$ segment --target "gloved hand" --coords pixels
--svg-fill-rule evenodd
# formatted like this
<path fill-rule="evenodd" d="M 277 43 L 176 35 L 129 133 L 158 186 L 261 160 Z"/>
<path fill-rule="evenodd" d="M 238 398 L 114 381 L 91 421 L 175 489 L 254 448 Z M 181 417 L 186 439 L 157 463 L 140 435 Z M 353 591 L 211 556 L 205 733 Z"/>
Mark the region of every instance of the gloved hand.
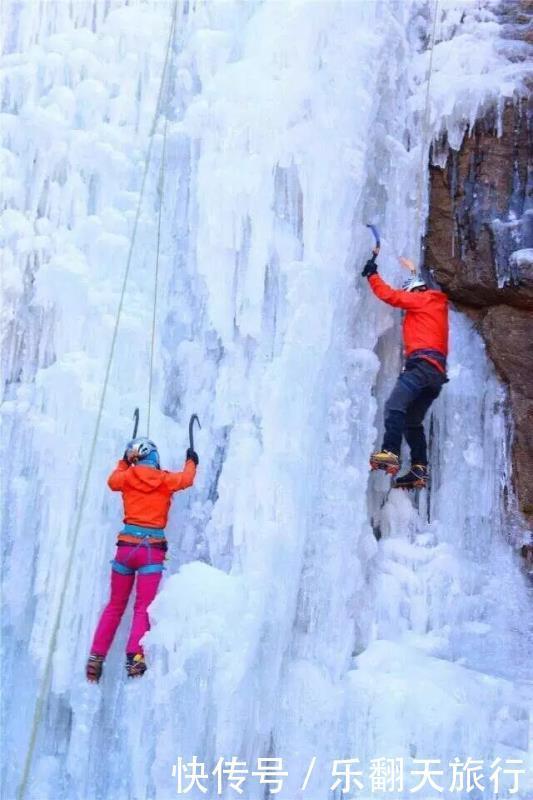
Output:
<path fill-rule="evenodd" d="M 377 265 L 373 259 L 367 261 L 361 275 L 367 278 L 372 275 L 377 273 L 378 269 Z"/>
<path fill-rule="evenodd" d="M 130 465 L 135 463 L 138 461 L 138 457 L 137 453 L 133 450 L 130 449 L 126 449 L 123 456 L 123 460 L 125 460 Z"/>
<path fill-rule="evenodd" d="M 188 447 L 186 454 L 186 460 L 192 460 L 197 467 L 199 463 L 199 458 L 197 454 L 193 449 L 189 448 Z"/>

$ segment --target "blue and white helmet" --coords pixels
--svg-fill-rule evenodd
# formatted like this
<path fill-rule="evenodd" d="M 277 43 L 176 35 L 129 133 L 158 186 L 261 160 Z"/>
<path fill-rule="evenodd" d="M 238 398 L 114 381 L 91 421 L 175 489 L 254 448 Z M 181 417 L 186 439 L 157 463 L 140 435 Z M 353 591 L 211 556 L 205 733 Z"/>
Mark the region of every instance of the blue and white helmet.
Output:
<path fill-rule="evenodd" d="M 159 454 L 155 443 L 151 440 L 145 437 L 139 437 L 128 442 L 126 449 L 127 452 L 134 456 L 133 460 L 141 462 L 144 465 L 151 465 L 160 468 Z"/>
<path fill-rule="evenodd" d="M 425 281 L 418 275 L 414 274 L 407 280 L 402 284 L 402 289 L 409 292 L 414 291 L 418 289 L 427 289 L 427 285 Z"/>

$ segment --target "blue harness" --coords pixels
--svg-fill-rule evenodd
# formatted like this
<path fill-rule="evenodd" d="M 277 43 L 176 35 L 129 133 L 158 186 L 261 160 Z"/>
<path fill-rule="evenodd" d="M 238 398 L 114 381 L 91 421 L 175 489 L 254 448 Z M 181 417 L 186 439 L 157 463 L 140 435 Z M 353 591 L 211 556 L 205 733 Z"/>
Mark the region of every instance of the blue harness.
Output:
<path fill-rule="evenodd" d="M 164 529 L 148 528 L 125 523 L 122 533 L 134 536 L 139 539 L 139 544 L 135 546 L 133 550 L 125 561 L 128 561 L 140 547 L 147 547 L 148 551 L 149 563 L 136 569 L 128 566 L 114 559 L 110 562 L 112 566 L 112 570 L 123 575 L 133 575 L 136 571 L 140 574 L 145 574 L 158 573 L 162 572 L 165 568 L 162 564 L 151 562 L 152 544 L 148 542 L 148 538 L 161 538 L 162 542 L 165 538 L 165 533 Z"/>

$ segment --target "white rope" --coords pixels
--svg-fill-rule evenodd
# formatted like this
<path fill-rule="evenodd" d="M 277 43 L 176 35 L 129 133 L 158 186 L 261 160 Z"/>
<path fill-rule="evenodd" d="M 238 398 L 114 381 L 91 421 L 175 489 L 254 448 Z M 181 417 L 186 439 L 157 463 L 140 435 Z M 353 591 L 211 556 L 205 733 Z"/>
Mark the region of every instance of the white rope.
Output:
<path fill-rule="evenodd" d="M 150 436 L 153 377 L 155 344 L 158 292 L 159 273 L 161 230 L 162 210 L 163 206 L 165 167 L 168 120 L 168 114 L 166 114 L 163 131 L 162 151 L 159 174 L 158 189 L 159 204 L 157 234 L 154 286 L 153 308 L 151 338 L 147 412 L 147 436 Z"/>
<path fill-rule="evenodd" d="M 426 154 L 426 150 L 428 138 L 430 115 L 430 107 L 429 103 L 431 82 L 433 67 L 433 58 L 436 34 L 439 0 L 435 0 L 434 7 L 431 39 L 430 42 L 430 54 L 425 99 L 424 115 L 422 127 L 421 156 L 419 174 L 417 200 L 417 229 L 422 237 L 422 216 L 423 194 Z"/>
<path fill-rule="evenodd" d="M 178 0 L 174 1 L 172 21 L 169 33 L 165 57 L 153 121 L 150 132 L 143 176 L 129 250 L 127 258 L 111 343 L 90 450 L 76 517 L 69 556 L 66 567 L 62 590 L 53 628 L 42 680 L 34 711 L 28 748 L 25 757 L 21 781 L 17 793 L 18 800 L 24 800 L 26 793 L 39 726 L 42 718 L 44 703 L 51 677 L 53 656 L 56 647 L 67 590 L 72 570 L 76 545 L 81 525 L 96 448 L 115 349 L 136 236 L 151 156 L 154 136 L 159 116 L 164 85 L 175 28 Z"/>

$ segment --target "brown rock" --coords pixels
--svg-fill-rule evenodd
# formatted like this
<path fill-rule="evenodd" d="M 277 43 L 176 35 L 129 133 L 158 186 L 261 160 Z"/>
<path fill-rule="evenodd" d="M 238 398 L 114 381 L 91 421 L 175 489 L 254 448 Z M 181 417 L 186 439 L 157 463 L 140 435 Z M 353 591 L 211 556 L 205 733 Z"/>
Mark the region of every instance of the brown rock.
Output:
<path fill-rule="evenodd" d="M 492 112 L 476 125 L 471 136 L 465 138 L 460 152 L 451 154 L 444 169 L 431 167 L 430 219 L 427 240 L 427 262 L 433 266 L 437 280 L 444 286 L 452 299 L 463 304 L 480 307 L 501 303 L 533 310 L 533 267 L 527 264 L 520 266 L 510 264 L 511 252 L 533 245 L 533 215 L 525 209 L 528 192 L 528 170 L 531 147 L 531 119 L 524 108 L 508 104 L 503 116 L 503 136 L 498 138 L 496 120 Z"/>
<path fill-rule="evenodd" d="M 450 154 L 444 169 L 431 167 L 430 211 L 426 244 L 426 262 L 434 268 L 435 277 L 460 308 L 475 318 L 497 372 L 508 385 L 514 425 L 513 454 L 513 478 L 520 507 L 533 529 L 533 265 L 529 259 L 515 259 L 513 252 L 533 247 L 533 215 L 528 177 L 531 173 L 531 142 L 532 120 L 525 103 L 507 104 L 503 117 L 503 134 L 498 138 L 495 114 L 490 113 L 476 125 L 472 134 L 464 139 L 460 152 Z"/>

